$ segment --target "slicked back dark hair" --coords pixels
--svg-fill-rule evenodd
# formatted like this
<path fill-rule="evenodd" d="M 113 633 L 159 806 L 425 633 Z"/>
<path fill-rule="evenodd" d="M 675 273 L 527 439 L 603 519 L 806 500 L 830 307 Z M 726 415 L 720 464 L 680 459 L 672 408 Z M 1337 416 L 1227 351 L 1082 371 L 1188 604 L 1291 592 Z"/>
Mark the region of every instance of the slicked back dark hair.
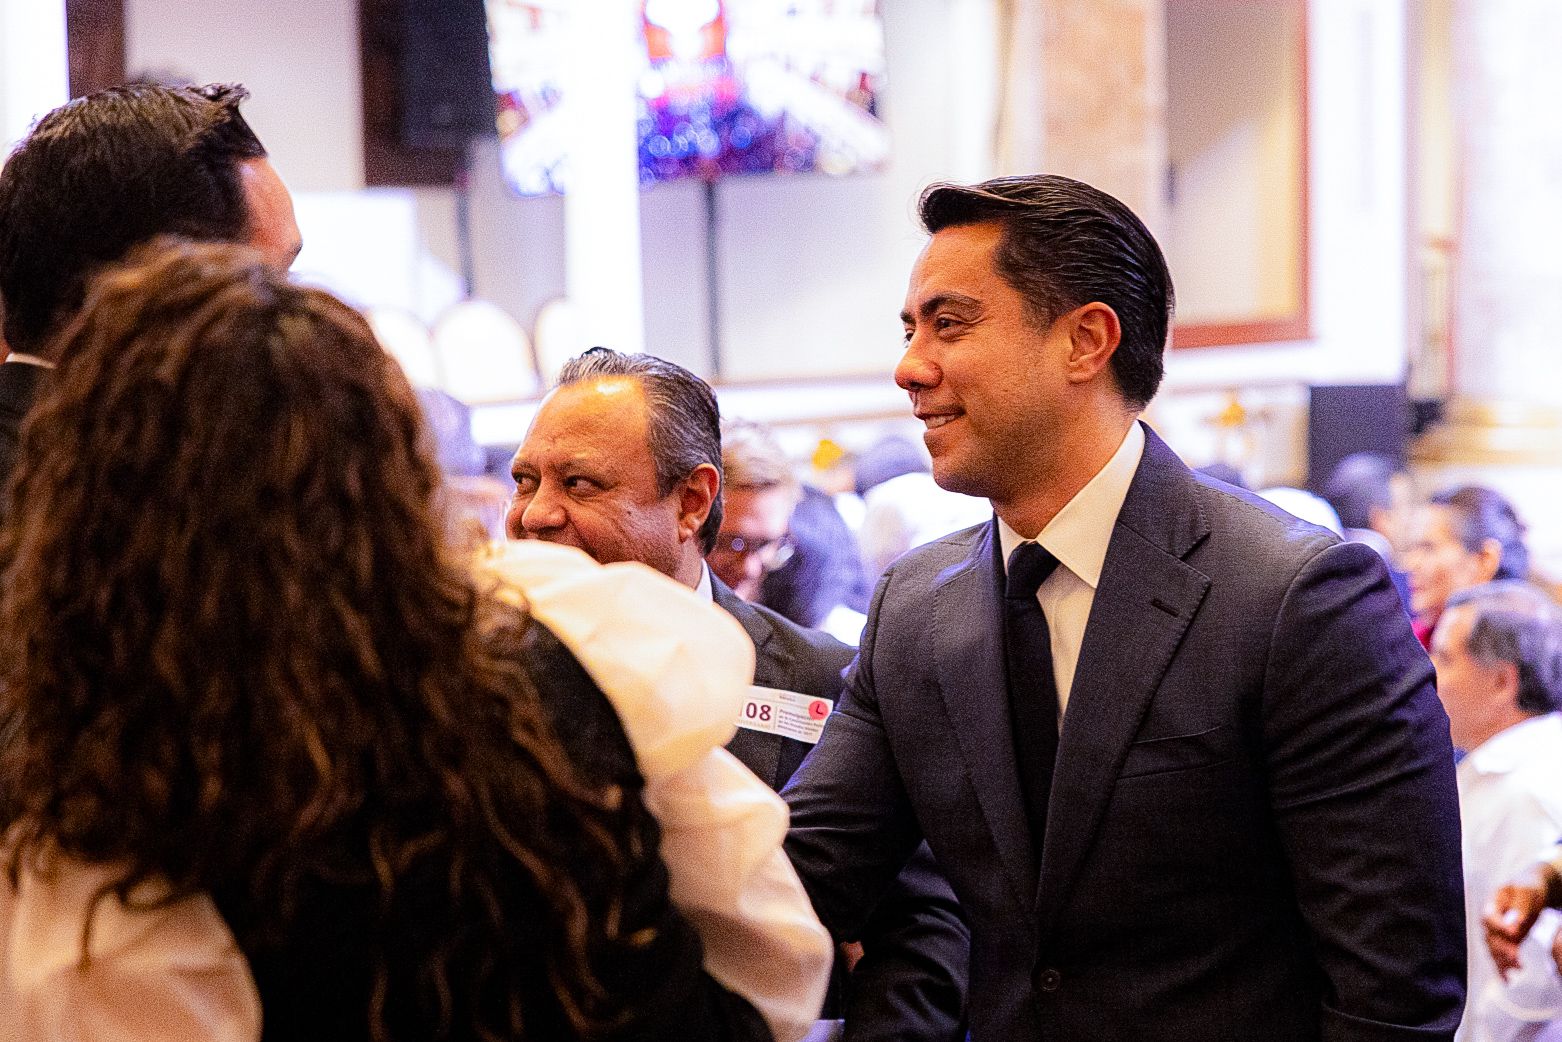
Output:
<path fill-rule="evenodd" d="M 124 257 L 132 248 L 163 233 L 207 241 L 240 241 L 247 233 L 248 217 L 238 164 L 267 154 L 238 109 L 247 92 L 237 85 L 177 86 L 137 84 L 114 87 L 74 100 L 44 116 L 0 170 L 0 298 L 4 303 L 4 336 L 14 350 L 37 352 L 83 304 L 88 282 L 101 268 Z"/>
<path fill-rule="evenodd" d="M 713 391 L 702 379 L 677 364 L 644 353 L 624 354 L 605 347 L 595 347 L 568 361 L 561 370 L 556 385 L 561 387 L 597 378 L 620 377 L 637 380 L 645 395 L 647 404 L 650 452 L 656 468 L 658 493 L 666 497 L 702 463 L 715 466 L 720 483 L 717 496 L 698 534 L 702 552 L 708 555 L 714 547 L 724 511 L 720 489 L 724 483 L 719 410 Z"/>
<path fill-rule="evenodd" d="M 930 235 L 949 227 L 996 223 L 1004 230 L 995 254 L 996 273 L 1025 298 L 1036 324 L 1045 326 L 1077 307 L 1097 301 L 1111 307 L 1121 322 L 1122 340 L 1111 359 L 1111 369 L 1124 399 L 1138 408 L 1147 405 L 1158 389 L 1164 370 L 1163 356 L 1175 301 L 1171 276 L 1159 246 L 1139 218 L 1119 200 L 1084 183 L 1057 175 L 1042 174 L 995 178 L 976 185 L 934 184 L 924 191 L 919 202 L 919 217 Z"/>

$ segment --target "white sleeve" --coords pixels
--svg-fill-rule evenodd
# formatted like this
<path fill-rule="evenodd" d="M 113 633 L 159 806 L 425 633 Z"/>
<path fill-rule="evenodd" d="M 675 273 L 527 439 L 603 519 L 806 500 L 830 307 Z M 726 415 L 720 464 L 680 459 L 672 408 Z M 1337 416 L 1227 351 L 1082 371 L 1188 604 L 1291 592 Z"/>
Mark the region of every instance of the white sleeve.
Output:
<path fill-rule="evenodd" d="M 245 960 L 211 900 L 202 894 L 159 908 L 128 906 L 112 895 L 95 905 L 88 958 L 81 959 L 82 932 L 97 891 L 111 875 L 111 869 L 60 859 L 44 875 L 25 869 L 16 887 L 0 881 L 0 1036 L 10 1042 L 258 1042 L 261 1028 L 261 1005 Z"/>
<path fill-rule="evenodd" d="M 646 779 L 645 801 L 663 831 L 662 855 L 669 872 L 671 901 L 699 931 L 705 950 L 705 968 L 715 980 L 755 1005 L 779 1042 L 794 1042 L 808 1032 L 823 1002 L 833 956 L 832 946 L 781 846 L 787 826 L 786 804 L 720 746 L 731 739 L 753 672 L 753 648 L 742 628 L 725 611 L 668 578 L 639 564 L 598 565 L 577 550 L 538 542 L 519 542 L 484 564 L 498 576 L 501 596 L 519 594 L 531 613 L 571 651 L 614 705 Z"/>
<path fill-rule="evenodd" d="M 1562 1038 L 1562 982 L 1552 957 L 1552 944 L 1561 921 L 1557 912 L 1547 909 L 1520 946 L 1519 966 L 1504 979 L 1492 973 L 1486 982 L 1483 994 L 1470 996 L 1464 1037 L 1470 1042 L 1537 1042 Z"/>

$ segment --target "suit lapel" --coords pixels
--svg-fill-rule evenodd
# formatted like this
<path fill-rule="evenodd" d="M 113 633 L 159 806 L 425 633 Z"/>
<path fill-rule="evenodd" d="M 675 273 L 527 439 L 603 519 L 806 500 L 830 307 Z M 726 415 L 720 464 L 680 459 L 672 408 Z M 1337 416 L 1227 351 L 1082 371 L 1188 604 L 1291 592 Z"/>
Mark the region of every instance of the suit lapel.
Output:
<path fill-rule="evenodd" d="M 941 573 L 933 586 L 934 634 L 940 691 L 974 786 L 977 799 L 1021 908 L 1030 913 L 1035 890 L 1036 868 L 1020 789 L 1005 676 L 1002 617 L 993 562 L 994 524 L 982 527 L 970 554 Z"/>
<path fill-rule="evenodd" d="M 1145 453 L 1115 525 L 1093 604 L 1064 720 L 1052 788 L 1037 899 L 1041 927 L 1050 928 L 1064 904 L 1111 795 L 1119 769 L 1154 694 L 1209 587 L 1209 579 L 1182 560 L 1209 532 L 1193 489 L 1193 480 L 1180 460 L 1147 428 Z"/>
<path fill-rule="evenodd" d="M 712 600 L 737 620 L 753 642 L 756 652 L 754 684 L 767 687 L 784 687 L 788 673 L 787 664 L 778 660 L 772 646 L 773 628 L 767 620 L 711 574 Z M 782 785 L 780 762 L 783 740 L 780 735 L 749 730 L 740 727 L 726 748 L 758 777 L 778 791 Z"/>

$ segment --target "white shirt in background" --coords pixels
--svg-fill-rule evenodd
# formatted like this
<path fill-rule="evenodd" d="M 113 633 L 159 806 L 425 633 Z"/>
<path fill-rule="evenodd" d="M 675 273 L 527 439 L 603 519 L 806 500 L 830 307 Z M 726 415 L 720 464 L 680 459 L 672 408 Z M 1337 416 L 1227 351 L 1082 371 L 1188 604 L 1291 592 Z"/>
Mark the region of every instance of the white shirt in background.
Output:
<path fill-rule="evenodd" d="M 1538 852 L 1562 837 L 1562 717 L 1555 713 L 1536 717 L 1502 731 L 1467 754 L 1458 767 L 1457 775 L 1462 825 L 1468 955 L 1468 993 L 1465 1015 L 1455 1042 L 1559 1042 L 1562 1038 L 1562 984 L 1551 955 L 1551 945 L 1562 918 L 1556 910 L 1546 910 L 1520 948 L 1521 966 L 1503 982 L 1485 946 L 1481 915 L 1498 887 L 1534 863 Z"/>

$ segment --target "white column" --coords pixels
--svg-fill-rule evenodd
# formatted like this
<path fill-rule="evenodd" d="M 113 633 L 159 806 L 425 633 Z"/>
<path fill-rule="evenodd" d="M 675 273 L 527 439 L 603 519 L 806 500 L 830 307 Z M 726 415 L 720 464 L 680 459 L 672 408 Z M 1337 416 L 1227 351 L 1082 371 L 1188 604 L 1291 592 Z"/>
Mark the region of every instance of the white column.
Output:
<path fill-rule="evenodd" d="M 646 62 L 640 36 L 640 7 L 636 0 L 575 0 L 570 7 L 568 79 L 562 84 L 561 121 L 569 129 L 568 176 L 565 198 L 566 288 L 585 346 L 601 345 L 628 352 L 643 350 L 644 338 L 639 192 L 636 84 Z"/>
<path fill-rule="evenodd" d="M 68 75 L 64 0 L 0 0 L 0 162 L 26 134 L 35 119 L 68 100 Z"/>
<path fill-rule="evenodd" d="M 1455 0 L 1453 42 L 1455 115 L 1461 192 L 1454 285 L 1454 354 L 1447 422 L 1417 445 L 1416 460 L 1427 484 L 1477 482 L 1507 493 L 1529 525 L 1535 561 L 1551 580 L 1562 578 L 1562 394 L 1562 260 L 1554 238 L 1562 225 L 1562 125 L 1555 120 L 1554 100 L 1562 95 L 1562 68 L 1553 51 L 1562 31 L 1562 8 L 1552 0 Z"/>
<path fill-rule="evenodd" d="M 1555 117 L 1554 104 L 1562 95 L 1562 66 L 1554 51 L 1562 35 L 1562 7 L 1553 0 L 1460 0 L 1455 5 L 1454 43 L 1456 110 L 1463 187 L 1455 292 L 1456 392 L 1466 398 L 1557 408 L 1562 402 L 1562 255 L 1556 240 L 1562 228 L 1562 126 Z"/>

